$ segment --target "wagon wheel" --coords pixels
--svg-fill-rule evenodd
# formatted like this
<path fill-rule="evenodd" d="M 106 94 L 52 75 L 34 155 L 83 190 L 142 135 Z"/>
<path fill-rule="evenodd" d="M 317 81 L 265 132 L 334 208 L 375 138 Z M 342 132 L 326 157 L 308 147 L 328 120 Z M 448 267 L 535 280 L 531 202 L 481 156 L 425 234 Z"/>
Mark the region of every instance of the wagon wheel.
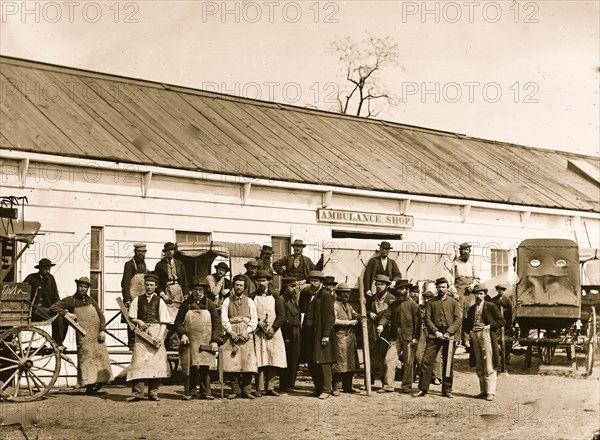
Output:
<path fill-rule="evenodd" d="M 547 365 L 551 363 L 554 357 L 557 345 L 558 344 L 543 344 L 538 347 L 538 353 L 540 360 L 543 364 Z"/>
<path fill-rule="evenodd" d="M 61 364 L 59 349 L 53 338 L 44 331 L 32 326 L 17 327 L 0 334 L 0 358 L 2 367 L 0 369 L 0 391 L 8 395 L 16 402 L 24 402 L 37 400 L 49 392 L 59 375 Z"/>
<path fill-rule="evenodd" d="M 587 349 L 586 350 L 586 375 L 589 376 L 592 374 L 594 362 L 594 348 L 597 342 L 597 327 L 596 312 L 594 307 L 592 307 L 588 322 L 586 336 Z"/>

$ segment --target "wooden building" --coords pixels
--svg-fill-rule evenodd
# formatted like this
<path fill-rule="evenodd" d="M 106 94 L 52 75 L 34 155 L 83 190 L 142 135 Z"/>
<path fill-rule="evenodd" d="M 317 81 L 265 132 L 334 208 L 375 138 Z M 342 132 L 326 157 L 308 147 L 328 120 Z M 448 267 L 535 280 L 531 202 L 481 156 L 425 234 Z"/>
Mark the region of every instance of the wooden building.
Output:
<path fill-rule="evenodd" d="M 0 57 L 1 102 L 0 157 L 1 195 L 26 196 L 25 219 L 41 221 L 43 234 L 19 262 L 15 276 L 21 281 L 42 257 L 58 263 L 53 270 L 62 296 L 75 293 L 74 278 L 90 275 L 95 282 L 94 293 L 109 318 L 116 314 L 123 264 L 133 255 L 133 242 L 142 241 L 148 244 L 147 261 L 151 269 L 160 258 L 162 246 L 167 241 L 206 243 L 225 242 L 233 258 L 233 273 L 242 272 L 244 261 L 264 244 L 274 245 L 276 257 L 287 254 L 291 240 L 301 239 L 309 245 L 304 252 L 315 261 L 324 253 L 325 273 L 355 285 L 363 267 L 383 239 L 392 242 L 392 256 L 407 279 L 420 280 L 445 275 L 458 243 L 469 241 L 483 280 L 510 269 L 512 256 L 520 240 L 535 237 L 571 238 L 586 248 L 600 248 L 600 171 L 598 158 L 472 138 L 464 135 L 236 97 L 11 58 Z M 118 319 L 110 324 L 125 337 Z"/>

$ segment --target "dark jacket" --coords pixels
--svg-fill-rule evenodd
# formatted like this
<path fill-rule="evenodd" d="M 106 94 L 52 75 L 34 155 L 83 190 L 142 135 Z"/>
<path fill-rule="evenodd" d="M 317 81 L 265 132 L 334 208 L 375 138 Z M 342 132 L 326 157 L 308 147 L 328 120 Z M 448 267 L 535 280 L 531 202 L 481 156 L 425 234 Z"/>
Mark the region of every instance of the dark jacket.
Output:
<path fill-rule="evenodd" d="M 420 313 L 418 305 L 411 299 L 408 298 L 403 300 L 398 300 L 392 303 L 384 313 L 379 321 L 379 325 L 385 326 L 390 322 L 390 336 L 391 340 L 401 339 L 405 341 L 410 341 L 413 339 L 419 339 L 420 333 Z"/>
<path fill-rule="evenodd" d="M 44 281 L 39 273 L 33 273 L 28 275 L 23 282 L 28 283 L 31 287 L 31 300 L 35 300 L 35 305 L 47 308 L 49 308 L 60 299 L 56 282 L 54 277 L 49 273 Z"/>
<path fill-rule="evenodd" d="M 134 276 L 139 273 L 148 274 L 147 266 L 144 264 L 143 266 L 139 265 L 136 265 L 133 258 L 125 263 L 123 272 L 123 276 L 121 281 L 121 285 L 123 301 L 127 303 L 132 301 L 130 290 L 131 281 Z"/>
<path fill-rule="evenodd" d="M 277 274 L 283 276 L 287 276 L 287 272 L 293 265 L 294 259 L 294 255 L 289 255 L 278 260 L 273 263 L 273 268 Z M 317 270 L 315 265 L 310 258 L 304 255 L 300 255 L 303 261 L 303 268 L 306 280 L 310 271 Z"/>
<path fill-rule="evenodd" d="M 490 325 L 490 336 L 493 354 L 493 364 L 496 368 L 500 362 L 499 349 L 497 337 L 497 331 L 504 326 L 505 322 L 498 306 L 490 302 L 484 301 L 481 318 L 484 325 Z M 476 309 L 476 304 L 469 308 L 466 320 L 465 319 L 463 331 L 470 332 L 474 325 Z M 471 342 L 470 357 L 470 366 L 475 367 L 475 357 L 472 349 L 473 345 Z"/>
<path fill-rule="evenodd" d="M 425 315 L 425 322 L 429 335 L 433 336 L 437 330 L 454 336 L 455 341 L 460 341 L 460 331 L 462 320 L 461 307 L 456 300 L 447 295 L 443 300 L 438 296 L 427 303 Z M 440 319 L 442 309 L 447 322 L 447 326 L 442 326 Z"/>
<path fill-rule="evenodd" d="M 168 264 L 166 258 L 162 258 L 156 265 L 154 273 L 158 276 L 159 280 L 159 289 L 156 289 L 160 292 L 165 292 L 168 282 Z M 177 273 L 178 278 L 178 282 L 182 290 L 184 297 L 187 297 L 189 294 L 188 281 L 186 272 L 184 264 L 180 261 L 175 259 L 175 265 Z"/>
<path fill-rule="evenodd" d="M 199 304 L 194 300 L 193 296 L 191 296 L 181 304 L 178 311 L 174 324 L 180 339 L 186 332 L 184 325 L 185 316 L 189 310 L 208 310 L 211 317 L 211 342 L 220 343 L 220 317 L 217 311 L 215 304 L 205 296 L 200 300 Z"/>
<path fill-rule="evenodd" d="M 307 314 L 312 312 L 312 327 L 307 326 L 308 320 L 306 315 L 304 319 L 301 338 L 301 362 L 305 362 L 321 364 L 332 363 L 336 362 L 337 356 L 337 349 L 333 329 L 335 320 L 334 301 L 333 296 L 329 290 L 322 288 L 316 293 L 311 306 L 309 305 Z M 324 347 L 320 344 L 323 337 L 329 337 L 329 343 Z"/>
<path fill-rule="evenodd" d="M 402 276 L 396 262 L 388 256 L 388 260 L 386 269 L 384 269 L 382 265 L 380 256 L 379 255 L 370 259 L 367 264 L 364 275 L 363 284 L 366 291 L 372 289 L 372 285 L 374 278 L 378 275 L 387 275 L 392 281 L 396 278 Z"/>

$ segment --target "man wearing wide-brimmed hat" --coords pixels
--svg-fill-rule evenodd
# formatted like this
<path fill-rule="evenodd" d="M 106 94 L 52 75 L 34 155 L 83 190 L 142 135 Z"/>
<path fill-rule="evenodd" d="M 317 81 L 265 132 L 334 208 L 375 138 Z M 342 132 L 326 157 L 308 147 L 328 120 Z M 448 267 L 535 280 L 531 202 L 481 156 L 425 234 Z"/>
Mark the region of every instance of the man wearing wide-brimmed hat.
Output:
<path fill-rule="evenodd" d="M 497 293 L 495 297 L 491 298 L 486 295 L 485 301 L 489 300 L 499 307 L 505 321 L 504 332 L 504 337 L 509 337 L 505 342 L 504 347 L 500 346 L 500 350 L 504 350 L 504 357 L 506 364 L 510 364 L 510 359 L 512 347 L 512 342 L 509 338 L 512 337 L 513 310 L 514 306 L 513 304 L 514 298 L 506 295 L 508 288 L 508 284 L 501 283 L 494 286 Z"/>
<path fill-rule="evenodd" d="M 419 338 L 415 352 L 416 373 L 420 375 L 421 373 L 423 362 L 423 357 L 427 343 L 428 332 L 427 327 L 425 324 L 425 314 L 427 303 L 433 299 L 436 295 L 435 290 L 435 282 L 430 280 L 426 280 L 423 286 L 424 291 L 422 295 L 422 302 L 419 306 L 420 318 L 420 333 Z M 442 363 L 441 351 L 439 351 L 434 364 L 432 375 L 431 383 L 435 385 L 441 385 L 442 373 L 441 369 Z"/>
<path fill-rule="evenodd" d="M 51 306 L 55 303 L 60 300 L 57 285 L 54 277 L 50 274 L 51 268 L 56 265 L 46 258 L 42 258 L 35 267 L 39 272 L 29 274 L 23 281 L 31 286 L 32 317 L 32 321 L 37 322 L 48 320 L 55 315 L 50 310 Z M 62 316 L 58 316 L 52 323 L 52 337 L 61 349 L 67 332 L 68 324 Z"/>
<path fill-rule="evenodd" d="M 282 283 L 281 296 L 284 303 L 285 318 L 281 328 L 286 354 L 287 368 L 280 371 L 280 390 L 290 392 L 295 390 L 295 384 L 299 365 L 300 353 L 300 334 L 301 314 L 298 302 L 299 290 L 299 282 L 292 278 L 283 278 Z"/>
<path fill-rule="evenodd" d="M 302 240 L 296 239 L 292 244 L 293 254 L 284 257 L 273 263 L 273 268 L 275 272 L 281 276 L 286 277 L 293 278 L 297 280 L 307 280 L 309 272 L 316 270 L 315 265 L 309 257 L 303 255 L 303 251 L 306 246 Z"/>
<path fill-rule="evenodd" d="M 200 398 L 207 400 L 215 399 L 211 394 L 209 368 L 215 365 L 215 357 L 220 339 L 220 318 L 215 305 L 206 295 L 209 286 L 202 277 L 194 277 L 190 286 L 192 290 L 190 295 L 180 306 L 175 322 L 175 327 L 180 339 L 179 357 L 184 378 L 184 400 L 191 400 L 196 392 L 196 384 L 200 385 Z"/>
<path fill-rule="evenodd" d="M 337 351 L 333 328 L 335 322 L 334 297 L 329 291 L 323 288 L 323 282 L 326 276 L 320 271 L 310 271 L 307 278 L 313 292 L 312 298 L 308 303 L 301 331 L 301 362 L 307 362 L 314 385 L 315 390 L 313 395 L 326 400 L 332 394 L 332 364 L 337 360 Z"/>
<path fill-rule="evenodd" d="M 133 299 L 129 311 L 131 322 L 154 339 L 154 346 L 141 337 L 136 335 L 132 358 L 127 371 L 127 381 L 132 383 L 132 395 L 127 401 L 143 400 L 146 384 L 148 385 L 148 394 L 149 400 L 159 401 L 158 392 L 160 379 L 170 377 L 171 373 L 168 364 L 166 348 L 164 342 L 167 332 L 167 326 L 172 323 L 169 310 L 164 300 L 156 294 L 159 278 L 154 274 L 146 274 L 145 279 L 145 294 Z"/>
<path fill-rule="evenodd" d="M 403 367 L 403 374 L 401 392 L 410 393 L 413 381 L 414 355 L 420 332 L 420 319 L 418 306 L 409 296 L 409 290 L 413 285 L 407 280 L 398 280 L 394 288 L 397 298 L 383 314 L 378 324 L 377 332 L 382 332 L 386 325 L 390 325 L 389 340 L 390 344 L 385 357 L 384 380 L 383 387 L 379 392 L 393 392 L 397 362 L 401 358 Z"/>
<path fill-rule="evenodd" d="M 283 337 L 280 329 L 285 319 L 285 307 L 283 298 L 278 295 L 275 296 L 268 286 L 273 277 L 267 270 L 259 270 L 254 277 L 259 287 L 253 294 L 253 300 L 256 306 L 258 325 L 255 333 L 254 342 L 258 371 L 255 396 L 259 397 L 263 394 L 274 396 L 280 395 L 275 390 L 275 380 L 278 369 L 287 368 L 287 361 Z"/>
<path fill-rule="evenodd" d="M 485 399 L 489 401 L 493 400 L 496 393 L 496 384 L 497 372 L 500 359 L 498 348 L 497 331 L 506 324 L 499 308 L 496 304 L 483 300 L 488 291 L 484 285 L 474 287 L 475 304 L 469 309 L 465 323 L 465 331 L 470 332 L 472 346 L 470 352 L 470 367 L 475 365 L 480 387 L 480 392 L 476 397 Z"/>
<path fill-rule="evenodd" d="M 375 293 L 372 298 L 368 312 L 368 317 L 369 341 L 371 365 L 371 382 L 374 383 L 375 379 L 380 378 L 383 385 L 384 379 L 384 360 L 389 347 L 390 330 L 389 325 L 385 325 L 381 333 L 376 330 L 382 315 L 395 300 L 395 296 L 390 293 L 389 289 L 391 282 L 388 276 L 380 274 L 374 277 Z"/>
<path fill-rule="evenodd" d="M 454 260 L 452 264 L 452 274 L 454 278 L 454 286 L 457 291 L 458 300 L 461 305 L 463 320 L 465 319 L 469 308 L 475 303 L 475 298 L 470 295 L 473 288 L 478 284 L 480 280 L 477 267 L 473 262 L 469 260 L 472 246 L 468 242 L 464 242 L 459 245 L 458 255 Z M 462 331 L 462 341 L 465 347 L 469 347 L 469 333 Z"/>
<path fill-rule="evenodd" d="M 258 266 L 258 270 L 267 270 L 273 273 L 271 258 L 274 252 L 272 246 L 268 245 L 263 245 L 260 251 L 260 255 L 257 259 Z"/>
<path fill-rule="evenodd" d="M 401 274 L 397 264 L 393 259 L 389 258 L 389 252 L 392 248 L 391 244 L 387 241 L 382 241 L 379 245 L 379 250 L 377 254 L 369 260 L 366 266 L 363 279 L 363 283 L 366 295 L 368 297 L 375 293 L 375 277 L 378 275 L 385 275 L 391 280 L 401 277 Z"/>
<path fill-rule="evenodd" d="M 254 277 L 259 270 L 259 264 L 256 259 L 249 259 L 244 265 L 246 271 L 243 275 L 246 279 L 246 290 L 244 293 L 249 296 L 258 289 L 258 285 Z M 268 273 L 272 276 L 271 272 Z"/>
<path fill-rule="evenodd" d="M 147 266 L 145 260 L 147 249 L 146 243 L 134 243 L 134 253 L 133 258 L 125 263 L 121 282 L 122 296 L 125 307 L 129 308 L 134 297 L 144 294 L 144 277 L 148 272 Z M 128 342 L 128 347 L 132 350 L 135 338 L 135 333 L 127 326 Z M 126 322 L 123 317 L 122 322 Z"/>
<path fill-rule="evenodd" d="M 209 291 L 208 293 L 211 300 L 216 303 L 218 310 L 226 297 L 230 294 L 231 284 L 229 280 L 226 276 L 230 269 L 228 265 L 224 262 L 220 262 L 214 266 L 215 270 L 214 274 L 210 274 L 205 278 L 209 286 Z"/>
<path fill-rule="evenodd" d="M 77 345 L 77 387 L 86 387 L 86 391 L 90 394 L 97 391 L 99 387 L 111 381 L 113 377 L 108 351 L 105 342 L 105 330 L 106 322 L 105 317 L 95 300 L 88 295 L 89 289 L 92 285 L 88 277 L 81 277 L 75 280 L 76 286 L 76 293 L 57 302 L 52 305 L 51 311 L 62 316 L 68 315 L 78 323 L 86 332 L 84 337 L 78 332 L 76 333 Z"/>
<path fill-rule="evenodd" d="M 360 369 L 357 348 L 356 338 L 354 332 L 355 326 L 361 321 L 361 317 L 352 307 L 348 302 L 350 297 L 351 287 L 345 283 L 339 283 L 335 289 L 335 301 L 334 305 L 335 317 L 334 328 L 336 344 L 336 362 L 332 365 L 333 377 L 333 395 L 338 396 L 341 390 L 347 393 L 352 393 L 356 392 L 352 385 L 354 373 Z"/>

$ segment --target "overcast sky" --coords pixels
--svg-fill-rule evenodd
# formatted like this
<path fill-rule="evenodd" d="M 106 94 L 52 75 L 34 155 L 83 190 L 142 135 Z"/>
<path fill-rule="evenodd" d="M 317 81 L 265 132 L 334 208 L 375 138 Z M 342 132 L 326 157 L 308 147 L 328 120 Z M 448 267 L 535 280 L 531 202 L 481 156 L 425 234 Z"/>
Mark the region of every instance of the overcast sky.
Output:
<path fill-rule="evenodd" d="M 301 1 L 227 2 L 217 1 L 89 2 L 85 1 L 29 2 L 1 0 L 0 50 L 3 55 L 256 98 L 333 110 L 337 85 L 343 83 L 339 62 L 326 48 L 332 40 L 348 36 L 359 41 L 369 32 L 376 36 L 391 35 L 400 47 L 400 64 L 385 71 L 381 80 L 396 97 L 396 106 L 383 109 L 377 118 L 536 147 L 552 148 L 592 155 L 599 155 L 599 82 L 600 50 L 598 1 L 459 1 L 455 2 L 417 1 Z"/>

